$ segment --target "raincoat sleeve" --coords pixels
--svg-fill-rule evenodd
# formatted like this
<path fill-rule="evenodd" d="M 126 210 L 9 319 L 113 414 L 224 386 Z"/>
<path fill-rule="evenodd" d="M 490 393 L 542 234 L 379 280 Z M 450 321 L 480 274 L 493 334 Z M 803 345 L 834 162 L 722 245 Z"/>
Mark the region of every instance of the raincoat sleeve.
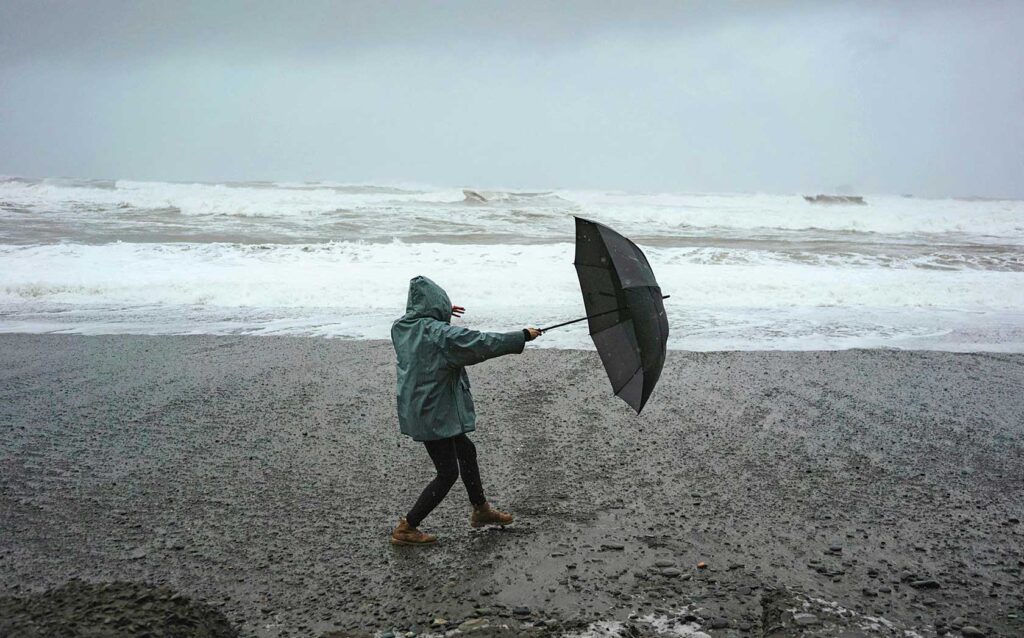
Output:
<path fill-rule="evenodd" d="M 482 332 L 438 322 L 435 334 L 441 351 L 450 365 L 460 367 L 476 364 L 492 358 L 509 354 L 517 354 L 522 352 L 525 346 L 525 336 L 521 330 L 507 333 Z"/>

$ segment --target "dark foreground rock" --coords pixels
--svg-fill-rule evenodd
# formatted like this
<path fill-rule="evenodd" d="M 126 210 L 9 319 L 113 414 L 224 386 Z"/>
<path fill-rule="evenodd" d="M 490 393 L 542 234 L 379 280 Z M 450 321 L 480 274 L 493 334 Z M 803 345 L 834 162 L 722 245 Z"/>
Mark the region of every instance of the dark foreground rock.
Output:
<path fill-rule="evenodd" d="M 99 638 L 135 636 L 153 638 L 233 638 L 239 635 L 221 612 L 169 589 L 145 584 L 118 582 L 98 584 L 75 580 L 61 587 L 25 597 L 0 597 L 0 636 L 7 638 Z"/>

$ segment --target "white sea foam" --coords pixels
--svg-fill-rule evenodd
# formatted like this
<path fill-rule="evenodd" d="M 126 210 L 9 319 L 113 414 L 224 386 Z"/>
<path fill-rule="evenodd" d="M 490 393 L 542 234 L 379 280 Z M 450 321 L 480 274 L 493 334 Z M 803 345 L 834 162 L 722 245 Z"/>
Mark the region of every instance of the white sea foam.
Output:
<path fill-rule="evenodd" d="M 410 277 L 427 273 L 464 300 L 474 301 L 478 309 L 522 307 L 523 313 L 552 304 L 579 308 L 579 290 L 572 265 L 572 244 L 494 245 L 406 244 L 398 241 L 387 244 L 348 242 L 312 245 L 164 244 L 51 245 L 22 247 L 0 246 L 0 300 L 9 303 L 27 299 L 72 303 L 86 302 L 208 304 L 221 306 L 378 308 L 396 310 Z M 672 294 L 671 306 L 707 309 L 755 306 L 760 308 L 825 307 L 919 308 L 971 311 L 1024 311 L 1024 277 L 1018 272 L 916 268 L 913 259 L 897 267 L 879 265 L 868 260 L 846 263 L 811 261 L 807 263 L 746 251 L 709 260 L 705 250 L 648 247 L 646 251 L 664 292 Z"/>
<path fill-rule="evenodd" d="M 294 334 L 387 339 L 390 321 L 403 311 L 407 279 L 419 273 L 433 277 L 470 310 L 463 322 L 481 329 L 512 329 L 529 324 L 544 326 L 580 316 L 583 310 L 573 267 L 573 214 L 604 221 L 643 245 L 666 295 L 671 331 L 669 347 L 689 349 L 794 349 L 886 347 L 1024 351 L 1024 202 L 947 200 L 868 196 L 868 205 L 812 206 L 797 195 L 641 194 L 574 191 L 536 192 L 480 191 L 488 201 L 467 202 L 461 189 L 321 183 L 180 184 L 155 182 L 0 178 L 0 331 Z M 537 346 L 591 347 L 584 323 L 546 334 Z"/>
<path fill-rule="evenodd" d="M 819 230 L 900 235 L 950 233 L 997 238 L 1002 241 L 1012 237 L 1017 243 L 1024 242 L 1024 202 L 1007 200 L 981 200 L 931 199 L 885 196 L 868 197 L 868 205 L 812 205 L 797 195 L 733 194 L 659 194 L 647 195 L 588 192 L 571 192 L 562 195 L 583 208 L 611 221 L 631 221 L 639 226 L 678 230 L 682 228 L 724 228 L 750 231 L 767 229 L 790 230 Z"/>
<path fill-rule="evenodd" d="M 490 193 L 493 199 L 485 204 L 467 204 L 461 189 L 407 189 L 329 184 L 206 184 L 121 181 L 105 182 L 8 179 L 0 182 L 0 207 L 51 215 L 63 213 L 121 215 L 135 211 L 173 211 L 185 217 L 253 217 L 278 219 L 281 223 L 314 222 L 317 216 L 346 215 L 379 231 L 381 220 L 395 222 L 385 229 L 400 237 L 409 232 L 424 232 L 424 221 L 437 232 L 511 233 L 531 237 L 564 238 L 572 232 L 566 225 L 566 214 L 578 214 L 608 223 L 631 235 L 663 237 L 730 234 L 747 236 L 799 231 L 907 236 L 948 233 L 984 242 L 1024 245 L 1024 201 L 942 200 L 885 196 L 869 197 L 869 206 L 824 206 L 808 204 L 798 195 L 658 194 L 654 195 L 573 191 L 559 191 L 525 197 L 509 193 Z M 372 238 L 356 235 L 332 238 L 352 240 Z"/>
<path fill-rule="evenodd" d="M 356 207 L 414 202 L 425 203 L 461 200 L 463 194 L 458 190 L 428 192 L 321 185 L 300 188 L 278 185 L 241 185 L 119 181 L 111 187 L 99 187 L 78 181 L 69 183 L 46 181 L 31 183 L 20 181 L 0 182 L 0 199 L 15 207 L 42 210 L 97 208 L 113 210 L 124 209 L 176 210 L 185 215 L 213 216 L 220 215 L 255 216 L 295 216 L 330 213 Z"/>
<path fill-rule="evenodd" d="M 581 315 L 583 309 L 572 263 L 572 244 L 512 245 L 473 245 L 339 242 L 313 245 L 160 244 L 0 246 L 0 329 L 138 332 L 242 332 L 266 334 L 303 334 L 387 338 L 391 321 L 403 312 L 408 279 L 424 273 L 439 282 L 458 303 L 469 308 L 464 324 L 490 330 L 552 324 Z M 1024 339 L 1013 327 L 1024 315 L 1024 276 L 1018 272 L 964 269 L 951 271 L 905 265 L 806 263 L 753 253 L 709 261 L 703 249 L 647 248 L 647 253 L 665 293 L 672 334 L 669 347 L 703 349 L 746 347 L 789 348 L 897 346 L 959 348 L 972 327 L 987 326 L 984 340 L 997 342 L 999 349 L 1016 349 Z M 560 347 L 590 347 L 584 324 L 553 331 L 537 344 Z"/>

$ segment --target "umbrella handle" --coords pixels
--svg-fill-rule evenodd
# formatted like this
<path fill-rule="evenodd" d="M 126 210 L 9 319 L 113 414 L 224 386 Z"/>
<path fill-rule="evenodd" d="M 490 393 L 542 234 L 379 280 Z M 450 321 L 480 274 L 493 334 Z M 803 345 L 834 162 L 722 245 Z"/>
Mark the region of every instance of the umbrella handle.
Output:
<path fill-rule="evenodd" d="M 561 327 L 604 315 L 622 310 L 625 308 L 616 308 L 611 310 L 602 312 L 561 323 L 540 329 L 542 333 L 552 329 Z M 670 297 L 670 295 L 663 295 L 661 299 L 666 299 Z"/>

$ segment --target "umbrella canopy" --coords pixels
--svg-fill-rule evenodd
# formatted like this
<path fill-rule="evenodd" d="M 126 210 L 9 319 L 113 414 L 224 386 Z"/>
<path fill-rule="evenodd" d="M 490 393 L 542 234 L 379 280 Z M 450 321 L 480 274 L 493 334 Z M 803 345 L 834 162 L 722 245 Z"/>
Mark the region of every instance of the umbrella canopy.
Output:
<path fill-rule="evenodd" d="M 664 363 L 669 330 L 660 287 L 643 252 L 631 241 L 605 225 L 576 217 L 576 249 L 574 263 L 578 276 L 588 317 L 589 330 L 615 393 L 639 413 L 649 398 L 660 376 Z"/>

